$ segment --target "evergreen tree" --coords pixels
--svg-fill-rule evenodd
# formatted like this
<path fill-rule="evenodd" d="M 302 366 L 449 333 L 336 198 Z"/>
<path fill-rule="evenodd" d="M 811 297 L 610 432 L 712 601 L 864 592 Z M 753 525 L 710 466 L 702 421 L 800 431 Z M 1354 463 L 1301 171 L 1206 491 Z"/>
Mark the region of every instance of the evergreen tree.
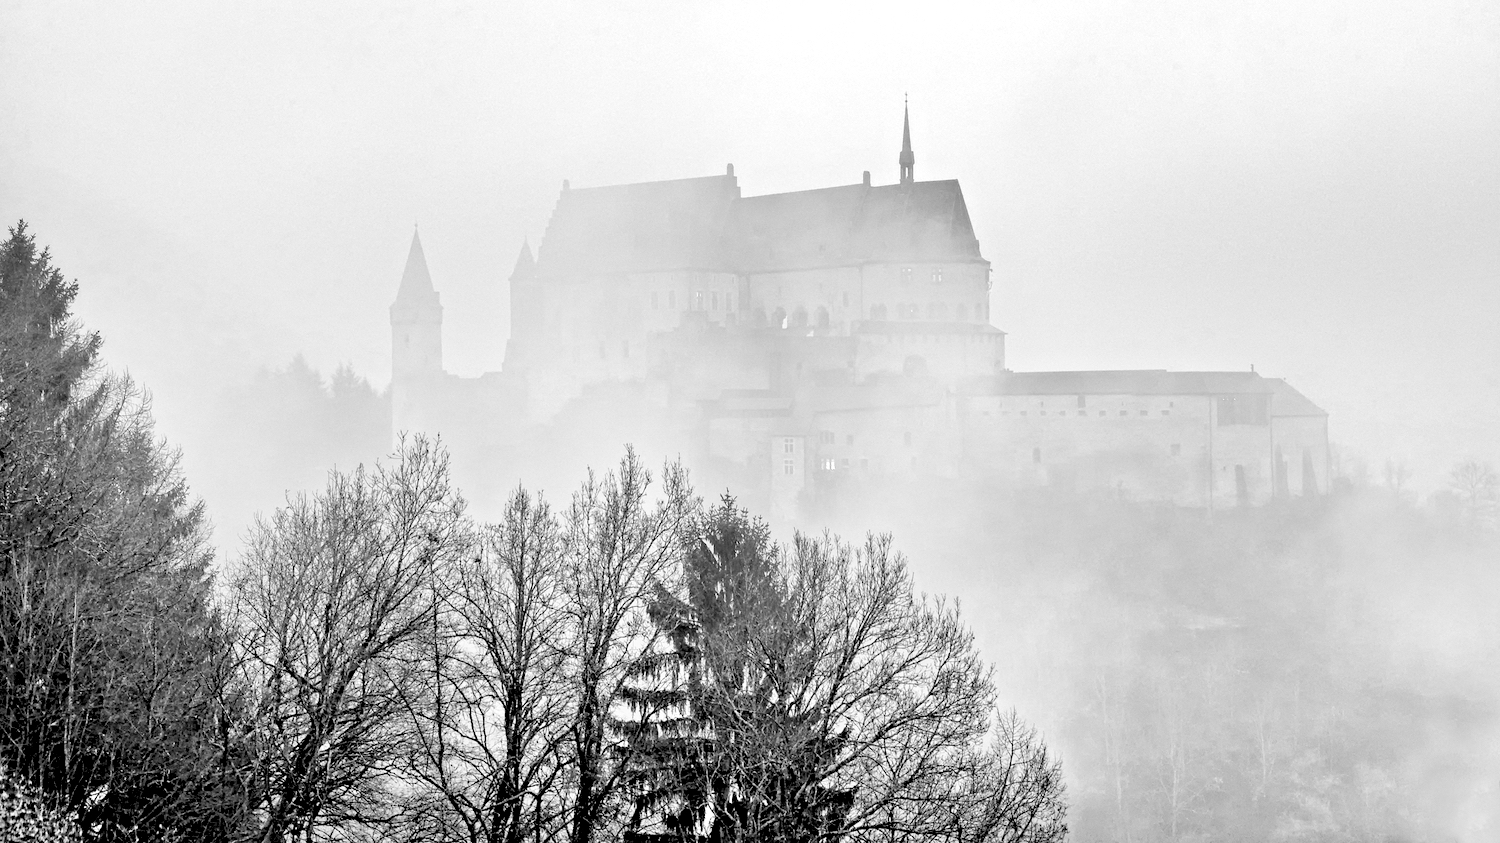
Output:
<path fill-rule="evenodd" d="M 787 677 L 781 656 L 795 648 L 797 631 L 790 622 L 780 554 L 764 521 L 752 517 L 727 494 L 689 533 L 683 556 L 684 600 L 662 589 L 651 611 L 666 646 L 639 665 L 624 697 L 632 715 L 622 729 L 632 743 L 637 788 L 626 839 L 637 841 L 681 840 L 810 839 L 835 831 L 851 794 L 824 784 L 815 771 L 831 747 L 816 739 L 797 741 L 794 753 L 776 752 L 761 739 L 768 732 L 806 736 L 807 721 L 817 715 L 793 710 L 793 701 L 782 694 Z"/>
<path fill-rule="evenodd" d="M 991 678 L 953 607 L 914 596 L 905 563 L 883 536 L 856 547 L 800 535 L 790 549 L 773 544 L 767 527 L 727 498 L 703 516 L 684 550 L 681 596 L 661 590 L 651 612 L 664 645 L 637 666 L 621 700 L 629 711 L 617 727 L 631 759 L 634 803 L 625 838 L 632 843 L 923 839 L 953 843 L 1053 843 L 1065 834 L 1060 773 L 1035 735 L 1012 716 L 996 716 Z"/>
<path fill-rule="evenodd" d="M 222 769 L 232 754 L 223 697 L 220 633 L 210 607 L 209 555 L 201 505 L 191 501 L 174 456 L 156 440 L 146 401 L 129 381 L 98 372 L 99 335 L 80 330 L 69 318 L 78 285 L 66 281 L 21 222 L 0 249 L 0 756 L 20 776 L 77 814 L 87 836 L 96 839 L 222 838 L 234 820 L 237 797 Z"/>

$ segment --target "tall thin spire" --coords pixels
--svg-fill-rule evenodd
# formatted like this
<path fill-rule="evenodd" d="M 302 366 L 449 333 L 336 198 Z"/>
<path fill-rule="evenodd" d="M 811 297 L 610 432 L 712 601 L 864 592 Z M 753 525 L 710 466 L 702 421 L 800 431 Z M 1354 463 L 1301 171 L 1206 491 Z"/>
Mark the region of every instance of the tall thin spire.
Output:
<path fill-rule="evenodd" d="M 899 156 L 900 174 L 900 183 L 904 185 L 914 182 L 914 155 L 911 145 L 909 117 L 909 107 L 904 96 L 903 111 L 903 145 Z"/>

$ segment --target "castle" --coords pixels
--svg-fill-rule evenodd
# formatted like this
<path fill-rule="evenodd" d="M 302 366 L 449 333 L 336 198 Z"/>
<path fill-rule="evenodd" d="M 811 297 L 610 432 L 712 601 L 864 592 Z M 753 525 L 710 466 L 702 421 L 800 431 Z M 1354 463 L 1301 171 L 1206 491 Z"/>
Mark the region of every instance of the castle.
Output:
<path fill-rule="evenodd" d="M 602 416 L 634 419 L 633 436 L 654 437 L 777 518 L 795 519 L 810 497 L 868 480 L 980 475 L 1009 484 L 1091 490 L 1211 509 L 1324 493 L 1328 479 L 1327 414 L 1283 381 L 1248 372 L 1091 371 L 1014 373 L 1005 364 L 1005 334 L 991 324 L 991 264 L 983 258 L 957 180 L 917 181 L 908 118 L 904 120 L 898 183 L 874 185 L 867 170 L 859 184 L 759 196 L 742 196 L 731 164 L 723 175 L 582 189 L 564 184 L 536 256 L 524 244 L 510 278 L 511 328 L 502 371 L 467 380 L 443 372 L 441 351 L 442 308 L 415 233 L 391 316 L 395 429 L 441 432 L 456 451 L 526 453 L 544 445 L 551 430 L 584 429 Z"/>

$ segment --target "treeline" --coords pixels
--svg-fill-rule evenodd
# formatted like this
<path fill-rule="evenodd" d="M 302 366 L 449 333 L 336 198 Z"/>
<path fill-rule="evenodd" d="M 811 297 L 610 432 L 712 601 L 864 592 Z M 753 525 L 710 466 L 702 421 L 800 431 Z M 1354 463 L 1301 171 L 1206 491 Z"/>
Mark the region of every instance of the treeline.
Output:
<path fill-rule="evenodd" d="M 1071 839 L 1093 841 L 1472 841 L 1500 839 L 1500 646 L 1500 613 L 1500 533 L 1495 526 L 1493 489 L 1483 463 L 1466 463 L 1447 490 L 1420 501 L 1397 483 L 1348 483 L 1332 496 L 1218 513 L 1051 491 L 928 487 L 885 504 L 864 500 L 857 515 L 893 527 L 920 558 L 951 560 L 949 568 L 922 570 L 927 586 L 961 592 L 985 649 L 996 659 L 1000 687 L 1043 725 L 1068 762 Z"/>
<path fill-rule="evenodd" d="M 287 489 L 311 489 L 320 485 L 329 466 L 348 469 L 361 464 L 372 464 L 390 451 L 392 446 L 389 393 L 378 391 L 346 363 L 335 368 L 331 374 L 321 373 L 299 355 L 282 366 L 262 368 L 248 377 L 227 376 L 193 412 L 198 422 L 190 429 L 212 432 L 193 442 L 188 455 L 196 492 L 213 501 L 220 544 L 236 542 L 248 527 L 250 513 L 269 510 L 283 501 Z"/>
<path fill-rule="evenodd" d="M 0 250 L 0 755 L 6 839 L 305 841 L 328 839 L 499 841 L 833 840 L 1058 841 L 1066 834 L 1060 768 L 1033 730 L 996 706 L 991 674 L 953 606 L 915 595 L 905 561 L 880 537 L 852 547 L 830 536 L 773 544 L 766 527 L 727 499 L 705 507 L 676 465 L 654 476 L 629 452 L 612 473 L 589 477 L 561 508 L 518 488 L 497 524 L 475 524 L 450 479 L 446 455 L 433 443 L 414 438 L 377 468 L 333 472 L 321 492 L 297 496 L 252 527 L 243 553 L 214 580 L 201 506 L 191 500 L 173 454 L 156 439 L 140 392 L 98 369 L 99 339 L 68 319 L 76 286 L 66 282 L 22 224 Z"/>

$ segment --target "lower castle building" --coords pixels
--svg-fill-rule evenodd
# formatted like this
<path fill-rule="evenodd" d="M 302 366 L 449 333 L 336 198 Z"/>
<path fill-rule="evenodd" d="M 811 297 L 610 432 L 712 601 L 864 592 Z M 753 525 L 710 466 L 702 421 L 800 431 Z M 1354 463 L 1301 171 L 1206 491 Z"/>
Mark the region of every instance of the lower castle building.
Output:
<path fill-rule="evenodd" d="M 990 314 L 991 265 L 983 257 L 957 180 L 916 181 L 908 121 L 895 184 L 873 185 L 868 171 L 858 184 L 759 196 L 742 196 L 731 164 L 723 175 L 595 188 L 563 188 L 536 255 L 524 244 L 510 279 L 511 325 L 502 371 L 466 380 L 442 371 L 441 305 L 415 234 L 392 313 L 393 419 L 396 429 L 439 432 L 459 454 L 565 447 L 566 431 L 621 431 L 654 441 L 778 519 L 795 519 L 811 498 L 874 478 L 979 476 L 1022 487 L 1044 485 L 1208 508 L 1263 504 L 1273 498 L 1320 495 L 1328 483 L 1327 414 L 1283 381 L 1245 372 L 1096 371 L 1015 373 L 1006 365 L 1005 338 Z"/>

